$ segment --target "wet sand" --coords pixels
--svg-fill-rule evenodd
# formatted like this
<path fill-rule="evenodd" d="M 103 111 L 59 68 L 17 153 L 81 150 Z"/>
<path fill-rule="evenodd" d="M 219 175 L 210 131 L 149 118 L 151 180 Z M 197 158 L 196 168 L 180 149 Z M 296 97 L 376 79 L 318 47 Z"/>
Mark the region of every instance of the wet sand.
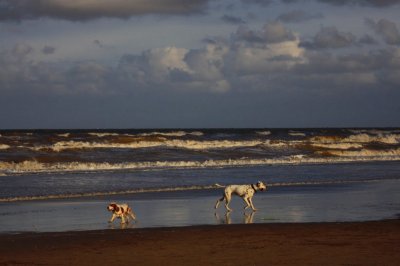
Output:
<path fill-rule="evenodd" d="M 400 219 L 374 222 L 322 223 L 253 224 L 201 226 L 152 228 L 117 230 L 76 231 L 72 232 L 4 234 L 0 235 L 0 265 L 165 265 L 400 265 Z"/>
<path fill-rule="evenodd" d="M 81 231 L 112 229 L 122 228 L 117 220 L 112 224 L 107 223 L 111 215 L 105 208 L 110 202 L 127 203 L 132 207 L 138 218 L 137 223 L 132 223 L 125 227 L 133 229 L 144 228 L 231 224 L 272 223 L 346 222 L 386 220 L 399 218 L 400 208 L 400 180 L 385 180 L 385 181 L 329 185 L 316 185 L 284 187 L 272 187 L 265 192 L 256 194 L 253 201 L 258 210 L 255 214 L 248 210 L 243 214 L 244 202 L 238 197 L 233 198 L 230 206 L 234 211 L 226 213 L 223 203 L 217 211 L 213 210 L 215 202 L 221 195 L 221 190 L 202 190 L 155 193 L 143 193 L 105 197 L 13 202 L 6 202 L 0 203 L 0 234 L 14 232 L 48 232 Z"/>

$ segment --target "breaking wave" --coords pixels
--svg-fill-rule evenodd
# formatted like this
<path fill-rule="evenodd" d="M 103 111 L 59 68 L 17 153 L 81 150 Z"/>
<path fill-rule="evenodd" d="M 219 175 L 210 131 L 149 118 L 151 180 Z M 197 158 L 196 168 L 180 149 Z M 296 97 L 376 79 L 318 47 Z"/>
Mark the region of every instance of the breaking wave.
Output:
<path fill-rule="evenodd" d="M 373 135 L 362 133 L 364 134 L 359 134 L 347 136 L 348 137 L 336 136 L 318 136 L 310 138 L 310 141 L 316 143 L 375 143 L 373 142 L 388 144 L 398 144 L 400 139 L 400 135 L 396 134 L 378 135 Z"/>
<path fill-rule="evenodd" d="M 30 149 L 38 151 L 43 150 L 50 150 L 58 152 L 71 149 L 88 149 L 107 148 L 111 149 L 120 148 L 127 148 L 134 149 L 156 147 L 179 148 L 197 150 L 216 149 L 227 148 L 250 147 L 261 145 L 267 145 L 278 146 L 268 140 L 254 140 L 244 141 L 222 140 L 196 141 L 197 140 L 180 140 L 176 139 L 172 140 L 167 140 L 163 138 L 158 138 L 144 141 L 139 139 L 131 138 L 124 141 L 104 142 L 67 141 L 60 141 L 48 146 L 41 146 L 31 147 Z"/>
<path fill-rule="evenodd" d="M 8 145 L 4 144 L 0 144 L 0 150 L 10 149 L 9 148 L 11 147 Z"/>
<path fill-rule="evenodd" d="M 295 155 L 278 158 L 252 159 L 243 158 L 239 159 L 216 160 L 194 161 L 167 161 L 145 162 L 108 163 L 107 162 L 99 163 L 74 162 L 58 163 L 43 163 L 36 161 L 25 161 L 17 163 L 13 162 L 0 162 L 0 173 L 14 174 L 27 173 L 52 172 L 77 172 L 100 171 L 127 170 L 142 170 L 163 169 L 204 168 L 238 167 L 251 166 L 297 164 L 318 164 L 339 163 L 356 162 L 379 161 L 396 161 L 400 160 L 400 149 L 396 149 L 378 153 L 370 150 L 352 151 L 328 151 L 335 156 L 327 157 L 308 157 L 304 155 Z"/>

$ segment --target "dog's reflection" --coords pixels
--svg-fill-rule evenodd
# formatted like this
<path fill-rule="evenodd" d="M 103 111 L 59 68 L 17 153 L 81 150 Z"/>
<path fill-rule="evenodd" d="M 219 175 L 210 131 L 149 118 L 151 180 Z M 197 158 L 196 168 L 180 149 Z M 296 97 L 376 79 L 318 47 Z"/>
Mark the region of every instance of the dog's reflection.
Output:
<path fill-rule="evenodd" d="M 230 216 L 231 214 L 231 212 L 227 211 L 222 219 L 216 211 L 215 214 L 214 213 L 216 219 L 219 224 L 232 224 L 232 220 Z M 249 213 L 244 212 L 243 215 L 243 222 L 241 223 L 248 224 L 252 224 L 254 219 L 255 213 L 254 211 Z"/>
<path fill-rule="evenodd" d="M 111 223 L 107 224 L 109 225 L 109 229 L 132 229 L 137 227 L 137 222 L 133 223 L 127 222 L 129 223 L 121 223 L 115 224 Z"/>

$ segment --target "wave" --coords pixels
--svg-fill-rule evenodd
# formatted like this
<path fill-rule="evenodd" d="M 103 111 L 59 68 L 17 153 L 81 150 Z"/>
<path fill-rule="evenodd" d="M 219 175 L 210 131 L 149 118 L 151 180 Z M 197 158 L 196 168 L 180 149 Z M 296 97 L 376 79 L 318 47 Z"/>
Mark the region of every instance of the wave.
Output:
<path fill-rule="evenodd" d="M 9 148 L 11 147 L 9 145 L 5 144 L 0 144 L 0 150 L 10 149 Z"/>
<path fill-rule="evenodd" d="M 86 149 L 107 148 L 111 149 L 114 148 L 134 149 L 156 147 L 179 148 L 198 150 L 246 147 L 252 147 L 260 145 L 265 145 L 278 146 L 268 140 L 254 140 L 244 141 L 222 140 L 199 141 L 193 140 L 179 140 L 175 139 L 171 140 L 167 140 L 163 138 L 153 138 L 149 140 L 145 140 L 136 138 L 125 138 L 124 140 L 118 139 L 114 141 L 106 142 L 95 142 L 73 141 L 59 141 L 52 145 L 31 147 L 29 148 L 36 151 L 45 150 L 52 150 L 56 152 L 72 149 Z"/>
<path fill-rule="evenodd" d="M 214 184 L 215 185 L 194 185 L 190 186 L 170 187 L 141 188 L 126 190 L 119 191 L 97 192 L 92 192 L 69 194 L 56 194 L 50 195 L 28 196 L 11 197 L 5 198 L 0 198 L 0 202 L 8 202 L 31 201 L 47 200 L 58 199 L 67 199 L 87 197 L 96 197 L 113 196 L 146 193 L 171 192 L 183 191 L 202 190 L 221 189 L 220 187 Z M 317 181 L 288 182 L 283 182 L 267 183 L 267 187 L 279 187 L 302 186 L 329 185 L 344 184 L 358 183 L 373 182 L 381 181 L 382 180 L 369 179 L 364 180 L 339 180 Z"/>
<path fill-rule="evenodd" d="M 257 131 L 256 134 L 260 135 L 265 136 L 271 135 L 271 131 Z"/>
<path fill-rule="evenodd" d="M 380 135 L 389 134 L 400 133 L 400 130 L 398 129 L 384 130 L 386 129 L 350 129 L 346 130 L 354 134 L 360 134 L 362 133 Z"/>
<path fill-rule="evenodd" d="M 121 134 L 115 133 L 100 133 L 94 132 L 90 132 L 86 134 L 89 134 L 87 135 L 99 137 L 114 136 L 118 136 Z"/>
<path fill-rule="evenodd" d="M 137 135 L 142 136 L 155 136 L 160 135 L 158 136 L 176 137 L 180 137 L 189 135 L 196 136 L 203 136 L 204 134 L 203 132 L 197 131 L 190 132 L 180 131 L 175 131 L 171 132 L 158 132 L 142 133 Z"/>
<path fill-rule="evenodd" d="M 291 136 L 301 136 L 302 137 L 306 136 L 306 134 L 302 132 L 294 131 L 289 131 L 289 133 L 287 133 Z"/>
<path fill-rule="evenodd" d="M 362 144 L 352 143 L 313 143 L 315 144 L 310 144 L 314 147 L 328 149 L 337 149 L 341 150 L 354 149 L 359 149 L 363 147 L 363 145 Z"/>
<path fill-rule="evenodd" d="M 310 141 L 316 143 L 371 143 L 375 143 L 373 142 L 388 144 L 399 144 L 400 136 L 399 134 L 375 135 L 371 135 L 363 133 L 364 134 L 359 134 L 347 136 L 348 137 L 338 136 L 317 136 L 310 138 Z"/>
<path fill-rule="evenodd" d="M 310 164 L 349 163 L 349 162 L 386 161 L 400 161 L 400 149 L 390 151 L 385 151 L 380 153 L 376 153 L 370 150 L 352 151 L 332 151 L 321 153 L 322 156 L 328 153 L 335 156 L 308 157 L 302 154 L 282 157 L 278 158 L 251 159 L 245 158 L 237 159 L 217 160 L 195 161 L 171 161 L 139 162 L 111 163 L 104 162 L 100 163 L 75 162 L 61 163 L 44 163 L 33 160 L 31 161 L 25 161 L 17 163 L 13 162 L 0 162 L 0 173 L 14 174 L 31 173 L 75 172 L 105 171 L 126 170 L 141 170 L 164 169 L 181 169 L 212 168 L 237 167 L 271 165 Z"/>
<path fill-rule="evenodd" d="M 65 133 L 61 134 L 57 134 L 57 136 L 67 138 L 70 136 L 70 133 Z"/>
<path fill-rule="evenodd" d="M 325 151 L 322 153 L 327 153 L 331 155 L 337 156 L 352 157 L 360 156 L 365 158 L 366 157 L 376 157 L 376 156 L 389 158 L 387 157 L 395 157 L 400 156 L 400 148 L 396 149 L 384 150 L 379 150 L 363 149 L 356 151 L 345 151 L 341 150 Z"/>

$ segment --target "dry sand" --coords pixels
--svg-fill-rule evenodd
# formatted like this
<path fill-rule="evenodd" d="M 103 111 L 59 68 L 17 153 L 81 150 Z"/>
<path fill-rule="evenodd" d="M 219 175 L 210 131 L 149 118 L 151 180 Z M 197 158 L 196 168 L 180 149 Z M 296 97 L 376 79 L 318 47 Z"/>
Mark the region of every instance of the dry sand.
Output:
<path fill-rule="evenodd" d="M 6 234 L 0 235 L 0 265 L 400 265 L 400 220 L 346 223 L 265 224 L 204 226 L 140 229 L 88 231 L 55 233 L 38 233 Z"/>

